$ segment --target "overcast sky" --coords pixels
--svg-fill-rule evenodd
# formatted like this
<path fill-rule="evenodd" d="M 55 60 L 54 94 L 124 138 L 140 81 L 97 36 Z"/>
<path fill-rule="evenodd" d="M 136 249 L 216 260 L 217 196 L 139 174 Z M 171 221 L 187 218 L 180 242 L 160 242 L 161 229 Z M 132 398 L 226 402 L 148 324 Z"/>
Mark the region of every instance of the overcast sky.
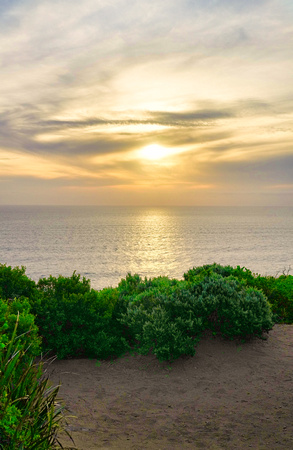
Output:
<path fill-rule="evenodd" d="M 293 205 L 293 4 L 292 0 L 25 0 L 0 0 L 0 204 L 213 205 Z"/>

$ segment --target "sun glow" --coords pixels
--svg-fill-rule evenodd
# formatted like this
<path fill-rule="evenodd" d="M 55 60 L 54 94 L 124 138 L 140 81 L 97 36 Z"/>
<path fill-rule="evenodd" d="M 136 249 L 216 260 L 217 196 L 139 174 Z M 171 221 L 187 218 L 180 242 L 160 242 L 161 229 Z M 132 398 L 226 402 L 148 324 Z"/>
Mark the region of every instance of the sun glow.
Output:
<path fill-rule="evenodd" d="M 157 144 L 151 144 L 141 149 L 139 153 L 142 158 L 155 161 L 155 160 L 159 160 L 166 157 L 171 155 L 175 152 L 170 149 L 166 148 L 165 148 Z"/>

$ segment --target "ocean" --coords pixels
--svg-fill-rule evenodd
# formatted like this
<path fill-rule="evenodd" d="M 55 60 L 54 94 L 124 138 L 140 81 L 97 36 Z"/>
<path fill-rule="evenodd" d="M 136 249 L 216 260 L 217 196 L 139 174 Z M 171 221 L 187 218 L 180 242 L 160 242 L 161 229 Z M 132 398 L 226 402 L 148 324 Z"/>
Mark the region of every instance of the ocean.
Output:
<path fill-rule="evenodd" d="M 156 277 L 162 275 L 180 279 L 192 267 L 215 262 L 226 265 L 246 267 L 253 272 L 263 275 L 276 275 L 293 268 L 293 207 L 160 207 L 84 206 L 0 206 L 0 263 L 15 266 L 25 266 L 27 275 L 36 281 L 43 277 L 63 275 L 71 276 L 73 271 L 91 280 L 91 286 L 96 289 L 117 285 L 128 273 L 137 273 L 144 277 Z"/>

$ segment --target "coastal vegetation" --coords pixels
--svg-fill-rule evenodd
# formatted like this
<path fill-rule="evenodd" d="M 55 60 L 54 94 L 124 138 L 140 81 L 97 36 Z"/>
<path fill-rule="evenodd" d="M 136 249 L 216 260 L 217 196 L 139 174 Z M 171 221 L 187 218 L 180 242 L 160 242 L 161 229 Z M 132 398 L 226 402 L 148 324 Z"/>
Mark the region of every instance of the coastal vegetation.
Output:
<path fill-rule="evenodd" d="M 64 421 L 61 408 L 57 401 L 58 387 L 50 387 L 45 375 L 44 362 L 34 362 L 41 354 L 55 355 L 60 359 L 64 358 L 83 357 L 102 359 L 116 358 L 128 352 L 147 354 L 151 352 L 161 361 L 172 361 L 184 355 L 194 356 L 196 346 L 205 332 L 228 339 L 245 341 L 254 337 L 262 338 L 277 323 L 293 323 L 293 276 L 284 273 L 279 276 L 262 276 L 244 268 L 212 264 L 194 268 L 185 273 L 182 280 L 172 279 L 162 276 L 151 279 L 129 274 L 115 287 L 109 287 L 98 291 L 91 288 L 90 281 L 73 272 L 71 277 L 64 276 L 43 278 L 36 283 L 27 276 L 24 267 L 11 267 L 0 263 L 0 448 L 15 448 L 32 449 L 53 448 L 58 446 L 57 433 Z"/>
<path fill-rule="evenodd" d="M 40 351 L 40 339 L 36 334 L 37 328 L 34 324 L 34 317 L 28 312 L 27 303 L 23 309 L 16 300 L 10 304 L 0 300 L 0 448 L 13 450 L 20 449 L 33 449 L 38 450 L 55 448 L 58 443 L 57 433 L 62 426 L 64 419 L 61 408 L 57 402 L 57 397 L 59 386 L 51 387 L 45 375 L 44 365 L 43 361 L 33 362 Z M 15 313 L 15 309 L 19 306 L 20 312 Z M 18 333 L 26 328 L 28 329 L 22 333 Z"/>

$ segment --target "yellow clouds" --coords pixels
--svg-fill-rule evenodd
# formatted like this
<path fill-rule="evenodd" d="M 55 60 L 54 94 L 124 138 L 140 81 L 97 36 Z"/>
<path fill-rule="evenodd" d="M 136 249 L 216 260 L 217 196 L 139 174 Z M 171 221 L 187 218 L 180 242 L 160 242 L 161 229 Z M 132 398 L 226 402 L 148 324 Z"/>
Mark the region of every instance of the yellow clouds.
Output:
<path fill-rule="evenodd" d="M 210 205 L 213 198 L 216 203 L 237 192 L 261 191 L 266 194 L 269 186 L 291 186 L 293 173 L 292 134 L 293 15 L 288 2 L 256 2 L 251 0 L 180 2 L 174 0 L 129 2 L 125 0 L 105 1 L 88 0 L 54 1 L 25 0 L 18 2 L 0 2 L 0 68 L 3 79 L 0 86 L 0 175 L 1 187 L 10 178 L 8 194 L 14 181 L 21 195 L 21 177 L 27 177 L 53 191 L 53 186 L 59 186 L 58 195 L 68 201 L 72 192 L 72 202 L 84 201 L 96 203 L 150 203 L 201 203 L 205 199 Z M 28 189 L 25 201 L 30 202 Z M 83 197 L 76 194 L 80 191 L 85 192 Z"/>
<path fill-rule="evenodd" d="M 25 177 L 32 177 L 47 180 L 61 178 L 69 178 L 83 176 L 88 173 L 80 168 L 75 168 L 69 165 L 68 166 L 68 161 L 64 162 L 58 160 L 54 161 L 53 158 L 43 157 L 34 154 L 20 153 L 19 151 L 5 150 L 0 150 L 0 177 L 18 177 L 16 176 Z"/>
<path fill-rule="evenodd" d="M 61 175 L 61 171 L 55 164 L 49 163 L 47 159 L 38 156 L 25 154 L 18 151 L 12 151 L 0 150 L 0 176 L 29 176 L 47 179 L 55 178 Z"/>

